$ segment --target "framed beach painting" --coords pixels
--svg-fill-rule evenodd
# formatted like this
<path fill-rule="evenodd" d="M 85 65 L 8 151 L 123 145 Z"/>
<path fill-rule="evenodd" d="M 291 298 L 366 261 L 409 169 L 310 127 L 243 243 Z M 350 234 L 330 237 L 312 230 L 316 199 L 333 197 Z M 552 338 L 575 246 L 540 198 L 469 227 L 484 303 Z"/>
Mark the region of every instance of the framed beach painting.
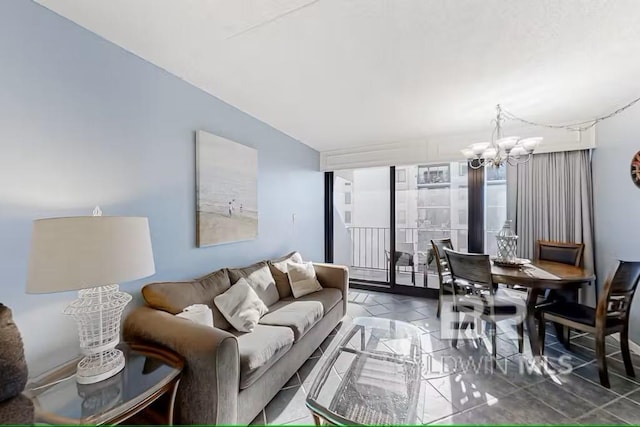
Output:
<path fill-rule="evenodd" d="M 200 247 L 253 239 L 257 238 L 258 230 L 257 182 L 258 164 L 257 150 L 204 131 L 198 131 L 196 137 L 196 245 Z"/>

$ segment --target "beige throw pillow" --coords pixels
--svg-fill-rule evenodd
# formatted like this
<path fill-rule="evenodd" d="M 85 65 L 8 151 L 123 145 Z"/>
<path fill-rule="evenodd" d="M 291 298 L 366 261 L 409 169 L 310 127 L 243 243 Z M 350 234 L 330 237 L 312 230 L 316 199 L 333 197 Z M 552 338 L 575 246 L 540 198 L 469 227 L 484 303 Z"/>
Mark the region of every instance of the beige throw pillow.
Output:
<path fill-rule="evenodd" d="M 229 323 L 237 330 L 241 332 L 252 332 L 261 317 L 269 311 L 267 307 L 244 278 L 241 278 L 224 293 L 214 298 L 214 303 Z"/>
<path fill-rule="evenodd" d="M 266 306 L 270 306 L 276 303 L 280 298 L 276 284 L 266 261 L 263 261 L 244 268 L 227 269 L 231 283 L 236 283 L 240 278 L 244 278 L 253 289 Z"/>
<path fill-rule="evenodd" d="M 314 267 L 312 262 L 308 262 L 304 263 L 288 263 L 288 275 L 291 288 L 294 298 L 298 298 L 308 294 L 322 290 L 322 287 L 317 279 Z"/>
<path fill-rule="evenodd" d="M 289 254 L 277 259 L 268 262 L 271 273 L 275 281 L 278 292 L 281 300 L 291 295 L 291 289 L 287 273 L 288 271 L 288 265 L 291 263 L 303 263 L 302 256 L 297 252 L 291 252 Z"/>

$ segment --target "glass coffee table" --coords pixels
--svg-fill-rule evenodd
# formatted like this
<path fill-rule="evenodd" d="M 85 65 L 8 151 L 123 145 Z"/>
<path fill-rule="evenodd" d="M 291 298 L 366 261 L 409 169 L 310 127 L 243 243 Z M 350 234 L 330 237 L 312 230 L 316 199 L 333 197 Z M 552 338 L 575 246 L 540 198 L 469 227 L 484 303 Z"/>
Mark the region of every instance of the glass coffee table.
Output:
<path fill-rule="evenodd" d="M 316 424 L 320 425 L 323 421 L 334 425 L 375 424 L 391 425 L 414 424 L 416 420 L 416 411 L 420 390 L 422 364 L 420 330 L 413 325 L 399 321 L 381 318 L 362 317 L 354 319 L 353 327 L 348 330 L 337 346 L 330 354 L 314 382 L 306 400 L 307 407 L 311 410 Z"/>
<path fill-rule="evenodd" d="M 118 347 L 125 355 L 126 363 L 124 369 L 112 377 L 93 384 L 79 384 L 75 378 L 76 366 L 79 359 L 68 362 L 31 380 L 24 393 L 33 403 L 35 410 L 35 422 L 49 424 L 89 424 L 94 425 L 125 423 L 132 415 L 139 413 L 161 397 L 166 396 L 168 401 L 166 417 L 147 411 L 146 416 L 154 416 L 154 422 L 165 424 L 172 424 L 174 402 L 184 362 L 179 356 L 166 350 L 145 345 L 120 343 Z"/>

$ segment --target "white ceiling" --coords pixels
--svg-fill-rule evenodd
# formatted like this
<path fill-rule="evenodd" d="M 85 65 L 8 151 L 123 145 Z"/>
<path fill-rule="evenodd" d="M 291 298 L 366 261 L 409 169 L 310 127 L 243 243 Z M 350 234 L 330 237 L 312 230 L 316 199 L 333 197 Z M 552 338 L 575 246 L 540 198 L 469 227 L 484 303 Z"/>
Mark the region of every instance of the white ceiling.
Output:
<path fill-rule="evenodd" d="M 43 5 L 318 150 L 323 150 L 409 140 L 487 128 L 488 134 L 496 102 L 516 114 L 533 120 L 558 122 L 595 117 L 640 95 L 640 1 L 632 0 L 174 0 L 36 0 Z"/>

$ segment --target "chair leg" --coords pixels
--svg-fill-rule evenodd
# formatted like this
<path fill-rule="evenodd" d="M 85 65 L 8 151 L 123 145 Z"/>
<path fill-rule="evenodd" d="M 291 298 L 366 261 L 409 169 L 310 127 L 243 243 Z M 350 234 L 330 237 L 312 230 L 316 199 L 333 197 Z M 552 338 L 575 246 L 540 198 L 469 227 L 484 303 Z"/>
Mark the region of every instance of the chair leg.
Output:
<path fill-rule="evenodd" d="M 521 322 L 517 325 L 518 343 L 518 350 L 521 355 L 524 351 L 524 326 L 523 322 Z"/>
<path fill-rule="evenodd" d="M 571 328 L 567 326 L 563 327 L 563 342 L 565 349 L 570 350 L 570 344 Z"/>
<path fill-rule="evenodd" d="M 440 294 L 438 299 L 437 306 L 437 311 L 436 315 L 437 319 L 440 319 L 441 311 L 441 306 L 442 294 Z"/>
<path fill-rule="evenodd" d="M 622 352 L 623 359 L 627 376 L 635 377 L 635 374 L 633 366 L 629 347 L 628 336 L 628 324 L 623 330 L 620 335 L 621 352 Z"/>
<path fill-rule="evenodd" d="M 599 334 L 596 334 L 596 356 L 599 372 L 600 382 L 603 387 L 610 388 L 609 376 L 608 375 L 606 357 L 606 346 L 605 337 L 603 333 Z"/>
<path fill-rule="evenodd" d="M 539 317 L 538 330 L 538 341 L 540 345 L 541 354 L 544 355 L 545 344 L 546 330 L 546 325 L 545 321 L 543 317 Z"/>
<path fill-rule="evenodd" d="M 460 312 L 458 312 L 456 318 L 457 316 L 457 320 L 454 326 L 453 336 L 451 342 L 453 348 L 457 348 L 458 338 L 459 329 L 462 327 L 462 323 L 461 316 Z"/>
<path fill-rule="evenodd" d="M 491 331 L 492 353 L 492 367 L 495 369 L 497 366 L 497 327 L 496 323 L 492 322 L 491 323 Z"/>

